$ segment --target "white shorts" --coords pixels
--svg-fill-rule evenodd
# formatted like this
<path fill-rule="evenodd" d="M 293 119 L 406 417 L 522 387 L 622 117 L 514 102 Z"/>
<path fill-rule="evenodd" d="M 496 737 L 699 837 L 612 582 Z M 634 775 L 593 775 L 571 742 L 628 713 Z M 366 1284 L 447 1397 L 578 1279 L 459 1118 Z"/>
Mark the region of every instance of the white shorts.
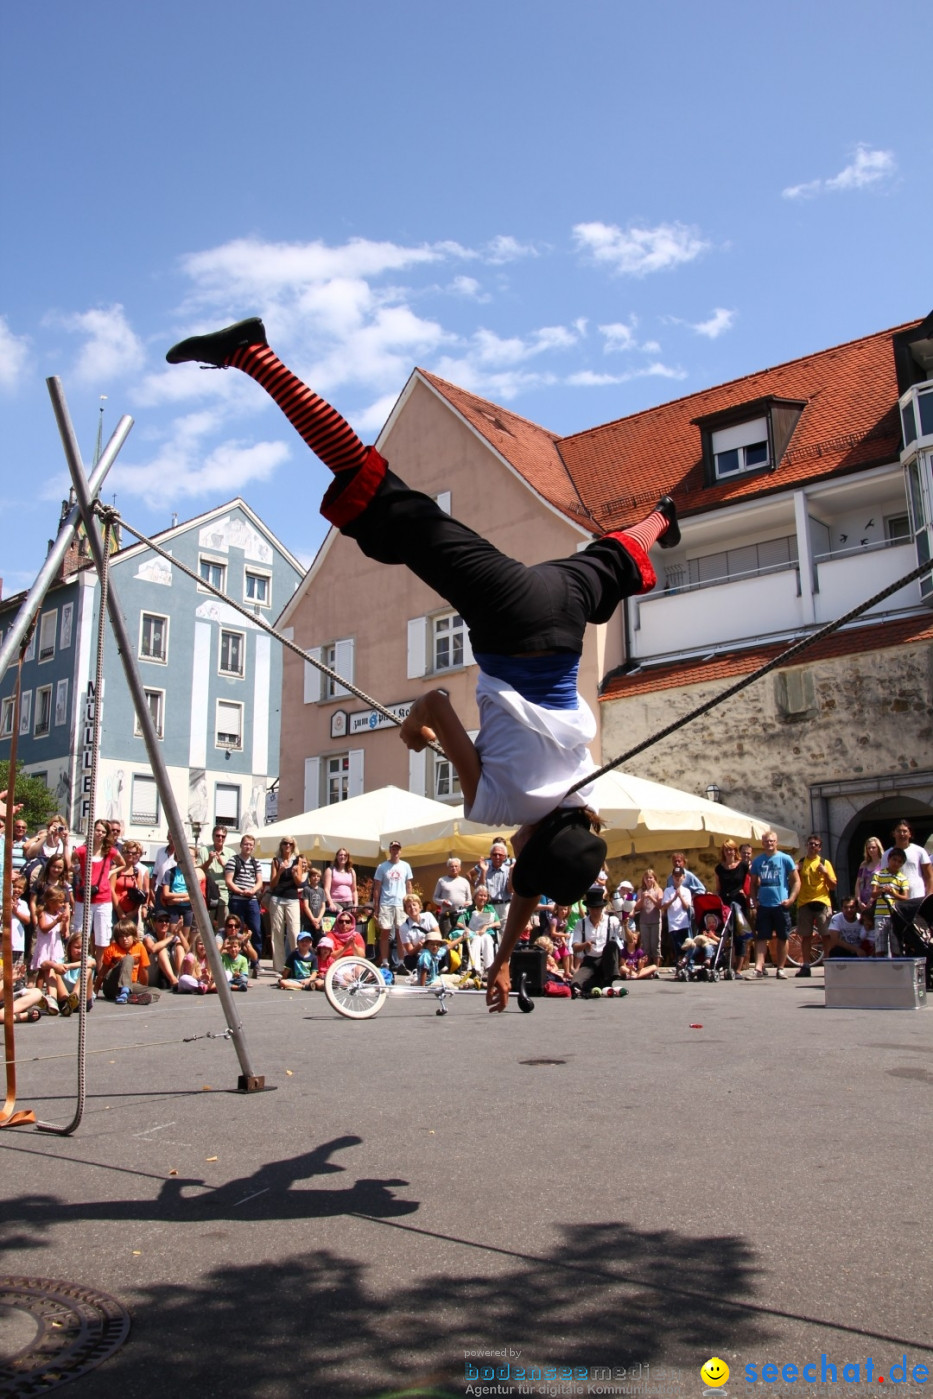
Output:
<path fill-rule="evenodd" d="M 405 922 L 407 915 L 402 907 L 391 905 L 381 905 L 377 919 L 379 928 L 384 931 L 397 930 Z"/>
<path fill-rule="evenodd" d="M 91 942 L 101 947 L 109 945 L 112 939 L 113 913 L 113 907 L 111 903 L 94 903 L 91 907 L 91 916 L 89 937 Z M 72 926 L 73 931 L 82 932 L 84 911 L 82 902 L 75 902 Z"/>

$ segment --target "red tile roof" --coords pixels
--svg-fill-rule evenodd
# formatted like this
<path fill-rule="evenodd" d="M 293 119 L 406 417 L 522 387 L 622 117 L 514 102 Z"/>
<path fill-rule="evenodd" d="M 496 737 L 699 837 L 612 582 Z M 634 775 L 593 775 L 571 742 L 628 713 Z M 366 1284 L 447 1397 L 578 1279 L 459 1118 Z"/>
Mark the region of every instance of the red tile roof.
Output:
<path fill-rule="evenodd" d="M 514 413 L 479 397 L 421 368 L 418 373 L 448 401 L 464 418 L 526 481 L 539 494 L 586 529 L 597 531 L 596 522 L 588 516 L 575 485 L 559 453 L 557 435 Z"/>
<path fill-rule="evenodd" d="M 891 336 L 906 327 L 896 327 L 738 379 L 561 440 L 560 451 L 587 507 L 608 528 L 633 523 L 660 494 L 672 494 L 682 514 L 709 509 L 740 499 L 892 461 L 899 453 L 898 389 Z M 700 430 L 694 420 L 769 396 L 806 402 L 784 457 L 774 473 L 735 479 L 710 487 L 704 485 Z"/>
<path fill-rule="evenodd" d="M 713 509 L 723 504 L 892 461 L 899 453 L 898 389 L 891 336 L 921 323 L 914 321 L 735 380 L 564 438 L 425 371 L 418 371 L 522 475 L 529 485 L 570 517 L 590 528 L 617 528 L 636 521 L 662 493 L 672 494 L 682 514 Z M 733 479 L 711 487 L 704 486 L 700 430 L 695 420 L 768 397 L 806 403 L 781 462 L 773 473 Z"/>
<path fill-rule="evenodd" d="M 756 670 L 781 654 L 792 643 L 782 642 L 741 650 L 724 651 L 709 660 L 691 658 L 612 677 L 600 695 L 600 701 L 632 697 L 661 690 L 705 683 L 735 680 Z M 816 661 L 890 649 L 906 644 L 933 641 L 933 619 L 927 616 L 914 616 L 834 632 L 793 658 L 788 664 L 792 666 L 810 664 Z"/>

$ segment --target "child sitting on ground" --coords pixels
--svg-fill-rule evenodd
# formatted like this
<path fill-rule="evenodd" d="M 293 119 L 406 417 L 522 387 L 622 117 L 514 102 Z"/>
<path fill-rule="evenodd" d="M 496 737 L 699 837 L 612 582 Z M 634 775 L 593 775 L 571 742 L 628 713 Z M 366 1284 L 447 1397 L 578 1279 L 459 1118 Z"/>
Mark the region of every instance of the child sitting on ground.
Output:
<path fill-rule="evenodd" d="M 179 994 L 206 994 L 217 991 L 207 957 L 202 938 L 197 936 L 192 950 L 187 953 L 183 959 L 177 983 Z"/>
<path fill-rule="evenodd" d="M 79 1008 L 80 996 L 78 981 L 80 977 L 82 933 L 77 931 L 71 934 L 66 942 L 62 960 L 45 964 L 49 994 L 54 994 L 57 1000 L 60 1013 L 66 1017 Z M 93 1003 L 93 980 L 95 961 L 90 956 L 87 962 L 86 995 L 87 1010 L 91 1010 Z"/>
<path fill-rule="evenodd" d="M 94 989 L 98 994 L 102 991 L 105 998 L 119 1005 L 134 1004 L 149 1005 L 153 996 L 145 989 L 148 979 L 149 955 L 139 937 L 137 922 L 133 917 L 119 920 L 113 930 L 113 939 L 106 947 L 96 971 Z"/>
<path fill-rule="evenodd" d="M 534 945 L 545 950 L 546 954 L 546 971 L 545 982 L 557 984 L 564 984 L 570 979 L 562 969 L 554 954 L 555 946 L 551 938 L 545 934 L 537 938 Z"/>
<path fill-rule="evenodd" d="M 422 948 L 417 957 L 416 972 L 419 986 L 431 986 L 440 976 L 442 960 L 446 954 L 444 941 L 438 928 L 427 931 Z"/>
<path fill-rule="evenodd" d="M 285 961 L 285 967 L 278 984 L 281 989 L 298 990 L 313 990 L 317 981 L 318 958 L 315 954 L 312 937 L 309 932 L 302 932 L 298 935 L 296 948 L 287 954 Z M 332 944 L 332 939 L 325 939 Z"/>
<path fill-rule="evenodd" d="M 242 945 L 240 940 L 234 933 L 228 933 L 221 951 L 221 959 L 227 978 L 232 990 L 245 993 L 249 988 L 249 963 L 242 951 Z"/>
<path fill-rule="evenodd" d="M 649 964 L 647 955 L 640 944 L 638 931 L 634 924 L 626 923 L 624 927 L 625 948 L 620 960 L 620 975 L 626 979 L 650 979 L 658 977 L 658 969 L 653 964 Z"/>

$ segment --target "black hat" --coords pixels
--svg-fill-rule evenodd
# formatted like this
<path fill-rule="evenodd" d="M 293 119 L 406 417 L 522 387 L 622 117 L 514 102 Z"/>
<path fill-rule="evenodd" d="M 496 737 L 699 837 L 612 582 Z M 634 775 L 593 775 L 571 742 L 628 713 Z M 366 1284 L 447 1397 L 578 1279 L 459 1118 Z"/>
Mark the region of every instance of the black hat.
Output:
<path fill-rule="evenodd" d="M 606 891 L 603 886 L 597 883 L 588 888 L 583 897 L 583 901 L 586 907 L 598 907 L 603 906 L 606 902 Z"/>
<path fill-rule="evenodd" d="M 518 857 L 512 871 L 513 890 L 522 897 L 532 897 L 545 892 L 559 904 L 571 904 L 580 898 L 596 879 L 606 856 L 606 843 L 591 831 L 589 819 L 581 807 L 555 809 L 540 823 Z"/>

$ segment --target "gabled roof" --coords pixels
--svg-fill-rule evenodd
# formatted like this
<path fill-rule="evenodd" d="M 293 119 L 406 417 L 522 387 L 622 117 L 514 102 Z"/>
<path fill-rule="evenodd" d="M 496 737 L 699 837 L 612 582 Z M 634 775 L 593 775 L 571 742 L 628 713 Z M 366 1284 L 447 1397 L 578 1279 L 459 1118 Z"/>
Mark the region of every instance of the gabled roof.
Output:
<path fill-rule="evenodd" d="M 888 462 L 899 454 L 898 387 L 892 336 L 919 323 L 912 322 L 776 366 L 560 440 L 559 450 L 587 508 L 608 529 L 632 523 L 660 494 L 671 493 L 682 513 L 711 509 L 733 501 Z M 773 473 L 751 475 L 705 486 L 699 419 L 768 398 L 799 401 L 805 404 L 784 456 Z"/>
<path fill-rule="evenodd" d="M 624 699 L 672 688 L 737 679 L 754 671 L 780 655 L 791 642 L 783 641 L 744 649 L 723 650 L 709 659 L 695 658 L 618 674 L 609 679 L 600 695 L 600 700 Z M 822 639 L 789 662 L 789 666 L 805 665 L 817 661 L 891 649 L 907 644 L 933 641 L 933 620 L 928 616 L 912 616 L 893 620 L 880 619 L 873 624 L 839 630 Z"/>
<path fill-rule="evenodd" d="M 525 418 L 454 385 L 423 369 L 418 369 L 418 373 L 460 414 L 473 429 L 493 447 L 538 494 L 585 529 L 593 531 L 596 527 L 560 454 L 557 435 Z"/>
<path fill-rule="evenodd" d="M 300 577 L 306 571 L 298 560 L 242 498 L 236 497 L 225 503 L 156 533 L 148 536 L 162 548 L 166 548 L 171 541 L 195 528 L 199 529 L 208 523 L 236 509 L 241 510 L 249 519 L 253 525 L 284 557 Z M 140 541 L 135 540 L 114 553 L 113 560 L 123 560 L 138 552 L 144 551 L 148 546 Z"/>

